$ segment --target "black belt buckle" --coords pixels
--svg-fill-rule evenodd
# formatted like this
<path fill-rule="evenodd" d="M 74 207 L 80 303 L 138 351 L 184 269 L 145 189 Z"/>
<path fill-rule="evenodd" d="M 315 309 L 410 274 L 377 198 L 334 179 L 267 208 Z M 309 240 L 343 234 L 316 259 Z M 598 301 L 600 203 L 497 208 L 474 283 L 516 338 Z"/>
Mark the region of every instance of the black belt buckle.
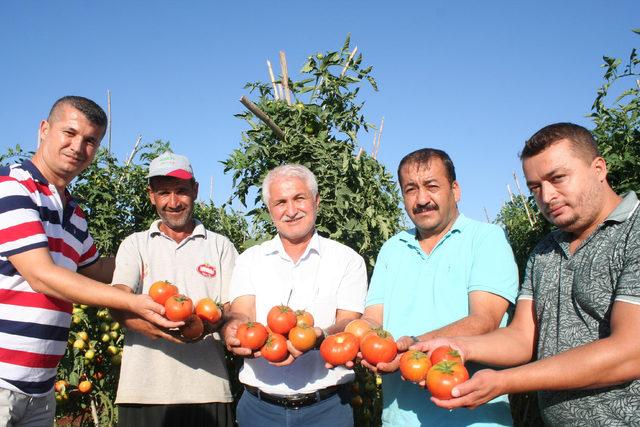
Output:
<path fill-rule="evenodd" d="M 245 390 L 265 402 L 290 409 L 296 409 L 314 404 L 330 397 L 339 392 L 339 386 L 331 386 L 312 393 L 304 394 L 296 394 L 287 396 L 281 395 L 274 395 L 263 392 L 256 387 L 245 385 Z"/>

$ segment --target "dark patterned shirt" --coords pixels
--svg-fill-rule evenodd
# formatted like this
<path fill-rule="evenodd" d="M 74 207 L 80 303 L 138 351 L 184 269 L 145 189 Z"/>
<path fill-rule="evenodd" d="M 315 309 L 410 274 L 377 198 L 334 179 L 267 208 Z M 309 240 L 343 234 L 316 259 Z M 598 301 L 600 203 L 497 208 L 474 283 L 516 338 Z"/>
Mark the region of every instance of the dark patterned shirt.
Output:
<path fill-rule="evenodd" d="M 528 261 L 523 285 L 519 298 L 533 300 L 538 324 L 538 359 L 546 358 L 610 335 L 611 312 L 614 303 L 618 301 L 640 305 L 640 212 L 638 199 L 635 193 L 630 192 L 599 227 L 578 248 L 573 255 L 569 253 L 570 235 L 560 230 L 553 231 L 537 245 Z M 545 424 L 563 426 L 607 426 L 640 425 L 640 379 L 611 387 L 589 390 L 547 391 L 539 392 L 539 404 Z"/>

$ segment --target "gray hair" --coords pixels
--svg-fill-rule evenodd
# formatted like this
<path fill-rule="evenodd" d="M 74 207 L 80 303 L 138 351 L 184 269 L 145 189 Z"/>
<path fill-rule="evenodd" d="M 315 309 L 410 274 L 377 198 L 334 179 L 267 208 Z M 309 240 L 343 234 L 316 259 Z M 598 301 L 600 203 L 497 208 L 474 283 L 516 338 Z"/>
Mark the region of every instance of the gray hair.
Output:
<path fill-rule="evenodd" d="M 269 171 L 262 184 L 262 198 L 265 205 L 269 206 L 270 192 L 270 186 L 275 179 L 280 177 L 291 178 L 298 178 L 304 181 L 311 192 L 314 199 L 318 194 L 318 185 L 315 175 L 305 166 L 298 164 L 286 164 L 277 167 Z"/>

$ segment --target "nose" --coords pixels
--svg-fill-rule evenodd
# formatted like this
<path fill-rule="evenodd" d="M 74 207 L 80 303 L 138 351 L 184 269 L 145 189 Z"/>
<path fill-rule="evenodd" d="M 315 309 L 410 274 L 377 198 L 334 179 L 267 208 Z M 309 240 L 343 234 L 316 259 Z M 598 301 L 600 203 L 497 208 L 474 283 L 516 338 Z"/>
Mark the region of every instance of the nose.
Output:
<path fill-rule="evenodd" d="M 179 206 L 180 202 L 180 200 L 177 194 L 172 192 L 172 193 L 169 194 L 168 205 L 171 208 L 175 208 Z"/>
<path fill-rule="evenodd" d="M 420 188 L 417 195 L 417 199 L 416 201 L 418 205 L 424 205 L 428 204 L 431 200 L 431 197 L 429 193 L 426 189 Z"/>
<path fill-rule="evenodd" d="M 83 139 L 79 134 L 71 139 L 69 147 L 75 153 L 80 153 L 82 150 Z"/>
<path fill-rule="evenodd" d="M 557 194 L 554 187 L 550 183 L 546 182 L 542 182 L 540 188 L 540 193 L 539 197 L 541 201 L 545 204 L 549 204 L 556 196 Z"/>

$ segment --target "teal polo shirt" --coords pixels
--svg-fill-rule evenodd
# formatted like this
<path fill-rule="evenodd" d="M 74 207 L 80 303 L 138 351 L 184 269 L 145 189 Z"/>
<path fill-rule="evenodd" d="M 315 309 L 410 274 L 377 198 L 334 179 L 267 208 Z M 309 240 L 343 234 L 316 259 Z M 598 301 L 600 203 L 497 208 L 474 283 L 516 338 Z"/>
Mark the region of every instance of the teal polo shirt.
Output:
<path fill-rule="evenodd" d="M 518 289 L 518 272 L 514 257 L 503 230 L 499 226 L 472 220 L 460 214 L 451 228 L 428 255 L 424 252 L 417 241 L 415 229 L 401 232 L 386 242 L 379 253 L 368 293 L 366 306 L 383 304 L 383 327 L 395 337 L 418 335 L 440 328 L 467 316 L 469 312 L 468 294 L 473 291 L 484 291 L 499 295 L 511 303 L 515 301 Z M 512 424 L 507 396 L 502 396 L 475 410 L 459 409 L 451 412 L 437 407 L 429 399 L 429 393 L 415 384 L 401 380 L 399 372 L 383 376 L 383 424 L 387 426 L 483 426 Z M 469 366 L 471 374 L 479 368 Z"/>

